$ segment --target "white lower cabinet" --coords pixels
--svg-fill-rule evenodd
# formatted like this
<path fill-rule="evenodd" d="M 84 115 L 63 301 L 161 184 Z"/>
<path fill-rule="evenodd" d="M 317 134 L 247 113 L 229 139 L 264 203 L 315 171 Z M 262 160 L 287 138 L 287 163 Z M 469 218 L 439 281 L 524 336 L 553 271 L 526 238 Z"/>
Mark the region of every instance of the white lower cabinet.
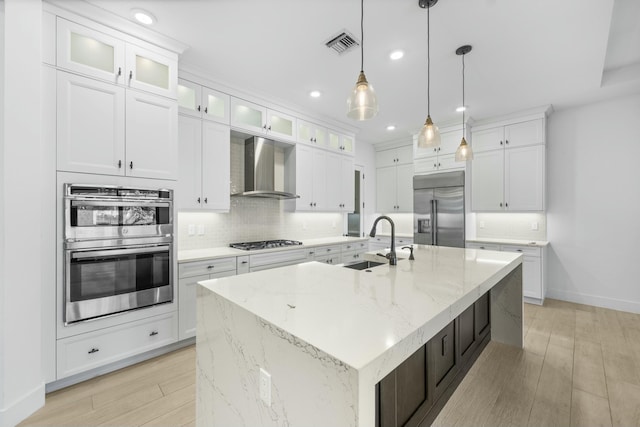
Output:
<path fill-rule="evenodd" d="M 341 264 L 341 245 L 333 245 L 331 246 L 323 246 L 312 248 L 313 256 L 312 260 L 329 264 Z"/>
<path fill-rule="evenodd" d="M 66 338 L 57 341 L 57 379 L 63 378 L 111 363 L 176 342 L 178 338 L 178 312 L 170 313 L 95 331 Z"/>
<path fill-rule="evenodd" d="M 341 250 L 341 263 L 347 264 L 359 261 L 363 258 L 363 254 L 369 250 L 369 246 L 367 242 L 359 242 L 353 243 L 343 244 Z"/>
<path fill-rule="evenodd" d="M 390 248 L 391 244 L 391 240 L 390 236 L 377 236 L 373 238 L 370 238 L 368 246 L 369 246 L 369 251 L 380 250 Z M 396 237 L 395 240 L 396 251 L 402 248 L 402 246 L 413 245 L 413 238 L 409 237 Z"/>
<path fill-rule="evenodd" d="M 179 265 L 178 299 L 179 319 L 179 339 L 181 340 L 194 337 L 196 332 L 196 306 L 197 282 L 217 278 L 232 276 L 236 274 L 236 257 L 224 258 L 183 263 Z"/>
<path fill-rule="evenodd" d="M 538 304 L 542 304 L 546 295 L 546 285 L 544 277 L 544 268 L 545 248 L 528 246 L 491 244 L 475 242 L 467 242 L 466 247 L 470 249 L 474 249 L 493 250 L 519 253 L 523 254 L 522 272 L 523 290 L 524 301 Z"/>

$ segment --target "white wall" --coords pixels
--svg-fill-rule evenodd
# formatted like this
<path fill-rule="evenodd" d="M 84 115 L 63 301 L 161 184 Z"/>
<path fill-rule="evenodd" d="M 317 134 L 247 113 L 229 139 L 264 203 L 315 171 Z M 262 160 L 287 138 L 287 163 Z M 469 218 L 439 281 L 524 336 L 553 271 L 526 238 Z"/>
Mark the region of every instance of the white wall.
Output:
<path fill-rule="evenodd" d="M 638 119 L 640 115 L 640 94 L 555 112 L 549 119 L 547 170 L 548 174 L 548 193 L 547 234 L 550 241 L 548 267 L 548 297 L 578 302 L 640 313 L 640 260 L 638 254 L 640 239 L 640 177 L 639 171 L 640 151 L 640 137 L 638 131 Z"/>
<path fill-rule="evenodd" d="M 42 5 L 40 0 L 5 0 L 0 6 L 4 7 L 2 17 L 2 71 L 0 75 L 1 98 L 0 155 L 0 426 L 14 425 L 44 404 L 44 385 L 41 366 L 41 224 L 42 214 L 40 207 L 41 171 L 41 27 Z"/>

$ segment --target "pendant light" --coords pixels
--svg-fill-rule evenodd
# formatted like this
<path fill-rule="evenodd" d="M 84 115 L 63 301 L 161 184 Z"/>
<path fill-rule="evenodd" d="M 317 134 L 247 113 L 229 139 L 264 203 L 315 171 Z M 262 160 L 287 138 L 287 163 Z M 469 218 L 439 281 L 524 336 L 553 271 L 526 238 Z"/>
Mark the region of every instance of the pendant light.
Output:
<path fill-rule="evenodd" d="M 419 0 L 419 7 L 427 9 L 427 94 L 428 114 L 425 123 L 419 132 L 418 141 L 418 148 L 430 148 L 439 146 L 441 139 L 439 129 L 432 121 L 430 114 L 430 24 L 429 11 L 432 6 L 436 4 L 438 0 Z"/>
<path fill-rule="evenodd" d="M 465 135 L 466 124 L 465 121 L 465 112 L 466 108 L 465 101 L 465 64 L 464 59 L 465 55 L 472 50 L 472 46 L 468 45 L 460 46 L 456 51 L 456 55 L 462 56 L 462 92 L 463 134 L 460 145 L 456 151 L 455 156 L 455 162 L 463 162 L 473 160 L 473 153 L 471 147 L 467 143 L 464 135 Z"/>
<path fill-rule="evenodd" d="M 363 7 L 364 0 L 361 1 L 361 70 L 355 86 L 347 101 L 347 116 L 352 119 L 359 120 L 367 120 L 375 116 L 378 111 L 377 97 L 373 88 L 368 82 L 363 71 L 364 55 L 364 36 L 363 25 L 364 5 Z"/>

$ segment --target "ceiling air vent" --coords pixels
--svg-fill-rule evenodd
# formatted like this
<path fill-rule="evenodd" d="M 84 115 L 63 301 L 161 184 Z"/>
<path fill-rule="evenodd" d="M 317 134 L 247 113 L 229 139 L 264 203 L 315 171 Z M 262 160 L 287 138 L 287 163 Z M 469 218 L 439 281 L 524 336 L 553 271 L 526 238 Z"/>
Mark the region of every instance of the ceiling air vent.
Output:
<path fill-rule="evenodd" d="M 342 31 L 342 32 L 333 37 L 328 41 L 325 44 L 327 47 L 332 49 L 339 54 L 345 53 L 358 46 L 359 46 L 359 41 L 352 35 L 346 31 Z"/>

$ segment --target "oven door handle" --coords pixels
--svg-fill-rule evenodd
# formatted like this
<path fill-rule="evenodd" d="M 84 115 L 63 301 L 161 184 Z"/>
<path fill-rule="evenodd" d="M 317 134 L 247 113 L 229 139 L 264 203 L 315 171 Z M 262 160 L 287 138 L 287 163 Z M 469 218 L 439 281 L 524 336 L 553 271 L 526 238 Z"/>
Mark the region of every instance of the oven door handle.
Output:
<path fill-rule="evenodd" d="M 153 246 L 132 248 L 114 249 L 95 251 L 96 250 L 82 251 L 71 251 L 71 259 L 83 259 L 107 256 L 113 256 L 144 253 L 152 253 L 169 252 L 171 246 L 167 245 L 162 245 L 160 246 Z"/>
<path fill-rule="evenodd" d="M 103 200 L 102 201 L 96 200 L 79 200 L 75 199 L 77 200 L 72 200 L 74 206 L 86 206 L 109 207 L 170 207 L 172 203 L 168 202 L 158 202 L 141 200 L 137 201 L 125 201 Z"/>

